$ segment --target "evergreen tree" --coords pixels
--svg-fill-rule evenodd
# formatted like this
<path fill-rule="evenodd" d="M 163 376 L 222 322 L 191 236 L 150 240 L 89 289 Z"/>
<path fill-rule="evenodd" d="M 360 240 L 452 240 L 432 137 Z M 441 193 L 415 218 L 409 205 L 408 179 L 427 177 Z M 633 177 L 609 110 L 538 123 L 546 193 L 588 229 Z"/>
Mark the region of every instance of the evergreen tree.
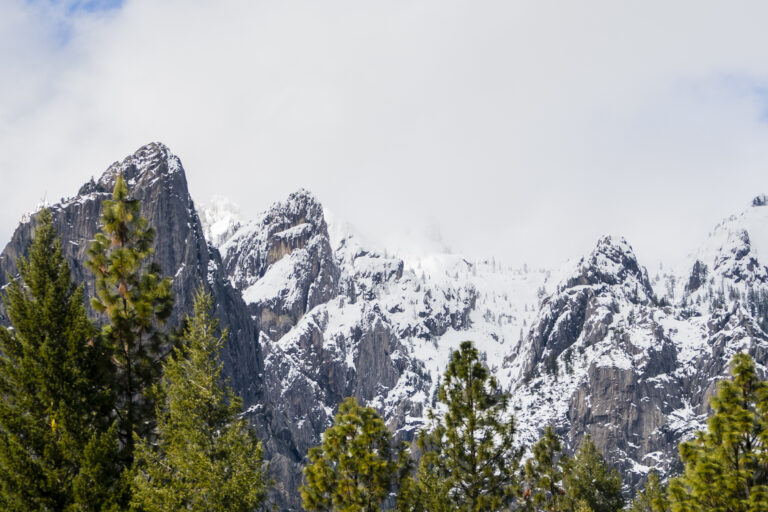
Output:
<path fill-rule="evenodd" d="M 567 502 L 562 485 L 563 474 L 560 463 L 564 463 L 568 460 L 562 455 L 562 443 L 552 427 L 548 426 L 540 439 L 532 448 L 532 457 L 526 461 L 524 468 L 524 475 L 527 487 L 523 495 L 526 510 L 542 510 L 556 512 L 566 510 Z"/>
<path fill-rule="evenodd" d="M 155 232 L 139 214 L 140 201 L 128 197 L 128 186 L 120 174 L 116 181 L 112 200 L 104 200 L 102 208 L 102 231 L 97 234 L 89 250 L 88 268 L 96 275 L 95 296 L 91 300 L 92 309 L 107 316 L 108 323 L 102 328 L 102 336 L 110 349 L 117 368 L 113 386 L 117 396 L 118 431 L 122 448 L 122 460 L 128 467 L 132 460 L 135 434 L 142 438 L 152 434 L 154 427 L 154 399 L 148 391 L 160 376 L 162 351 L 168 342 L 168 337 L 158 328 L 170 315 L 173 303 L 170 278 L 161 279 L 159 266 L 148 261 L 154 251 L 151 247 Z"/>
<path fill-rule="evenodd" d="M 742 353 L 733 357 L 733 380 L 724 380 L 719 383 L 717 396 L 712 397 L 710 404 L 714 412 L 708 420 L 707 430 L 698 432 L 694 440 L 682 443 L 679 448 L 681 458 L 685 466 L 684 474 L 670 482 L 669 491 L 672 511 L 677 512 L 721 511 L 739 512 L 768 510 L 768 426 L 768 383 L 758 379 L 754 362 L 749 355 Z"/>
<path fill-rule="evenodd" d="M 341 403 L 333 425 L 324 432 L 322 443 L 309 451 L 310 462 L 304 470 L 306 482 L 300 489 L 304 508 L 310 511 L 321 511 L 370 512 L 380 510 L 396 482 L 397 462 L 392 449 L 392 437 L 378 413 L 372 408 L 359 406 L 354 398 L 350 397 Z"/>
<path fill-rule="evenodd" d="M 144 439 L 138 440 L 135 456 L 131 504 L 133 509 L 149 512 L 192 510 L 204 512 L 230 511 L 241 512 L 253 511 L 265 501 L 266 479 L 261 445 L 245 418 L 240 417 L 242 402 L 227 385 L 221 383 L 222 364 L 218 360 L 218 354 L 225 342 L 226 332 L 217 337 L 218 321 L 212 315 L 212 296 L 202 290 L 196 295 L 193 318 L 189 319 L 183 337 L 185 345 L 175 349 L 173 356 L 165 360 L 163 377 L 158 387 L 156 444 Z"/>
<path fill-rule="evenodd" d="M 106 460 L 97 464 L 87 455 L 92 446 L 99 445 L 113 454 L 118 442 L 108 425 L 112 404 L 107 382 L 109 360 L 95 329 L 86 316 L 82 286 L 75 287 L 49 212 L 44 209 L 39 214 L 28 257 L 17 260 L 20 279 L 11 279 L 3 298 L 12 329 L 0 328 L 0 504 L 3 510 L 88 510 L 100 508 L 106 500 L 118 470 Z M 87 486 L 82 485 L 90 477 L 93 481 Z"/>
<path fill-rule="evenodd" d="M 565 493 L 571 505 L 571 510 L 577 510 L 579 501 L 583 501 L 594 512 L 616 512 L 622 509 L 624 505 L 624 499 L 622 495 L 622 482 L 618 471 L 607 466 L 602 455 L 588 435 L 572 458 L 567 459 L 563 466 L 563 477 Z"/>
<path fill-rule="evenodd" d="M 456 510 L 456 506 L 449 497 L 451 491 L 449 480 L 440 476 L 435 470 L 440 447 L 429 444 L 435 439 L 423 430 L 418 437 L 418 446 L 422 455 L 419 461 L 415 474 L 410 464 L 401 463 L 401 469 L 400 486 L 397 498 L 397 510 L 404 512 L 451 512 Z"/>
<path fill-rule="evenodd" d="M 425 453 L 420 464 L 420 477 L 429 474 L 431 481 L 418 479 L 414 484 L 425 491 L 416 495 L 428 495 L 428 488 L 435 489 L 437 499 L 449 501 L 450 510 L 471 511 L 490 511 L 506 509 L 514 502 L 519 484 L 517 476 L 521 451 L 513 445 L 514 421 L 503 417 L 507 409 L 508 395 L 503 393 L 482 362 L 478 351 L 470 341 L 462 343 L 459 350 L 454 351 L 439 390 L 439 401 L 447 408 L 443 417 L 431 416 L 435 426 L 420 441 Z M 419 510 L 420 504 L 414 503 L 412 510 Z"/>
<path fill-rule="evenodd" d="M 631 512 L 669 512 L 670 508 L 665 487 L 660 482 L 658 475 L 655 471 L 651 471 L 649 475 L 644 489 L 638 493 L 632 504 Z"/>

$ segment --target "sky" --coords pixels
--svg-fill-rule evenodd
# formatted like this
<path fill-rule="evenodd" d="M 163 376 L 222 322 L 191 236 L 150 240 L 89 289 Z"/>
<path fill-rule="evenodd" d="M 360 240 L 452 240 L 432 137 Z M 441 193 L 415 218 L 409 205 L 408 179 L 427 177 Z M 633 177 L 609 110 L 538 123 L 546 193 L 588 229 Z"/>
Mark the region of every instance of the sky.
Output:
<path fill-rule="evenodd" d="M 552 266 L 588 252 L 602 234 L 625 236 L 646 266 L 675 261 L 694 250 L 719 220 L 748 206 L 753 196 L 768 191 L 768 2 L 677 1 L 614 2 L 398 0 L 270 1 L 125 0 L 93 1 L 0 0 L 0 247 L 5 245 L 23 214 L 42 202 L 75 195 L 80 185 L 149 141 L 163 141 L 183 162 L 194 201 L 206 204 L 214 194 L 225 196 L 240 204 L 244 217 L 252 217 L 300 187 L 309 188 L 331 212 L 383 247 L 416 252 L 442 245 L 471 257 L 497 257 L 518 265 Z"/>

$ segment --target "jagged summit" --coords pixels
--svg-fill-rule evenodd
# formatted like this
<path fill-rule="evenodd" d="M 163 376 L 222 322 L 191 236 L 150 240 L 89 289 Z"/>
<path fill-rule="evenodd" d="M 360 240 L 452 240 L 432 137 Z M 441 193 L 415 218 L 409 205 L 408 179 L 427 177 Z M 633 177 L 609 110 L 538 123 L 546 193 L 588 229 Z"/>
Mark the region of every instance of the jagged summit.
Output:
<path fill-rule="evenodd" d="M 180 174 L 185 179 L 184 172 L 180 159 L 170 151 L 168 147 L 159 142 L 152 142 L 141 147 L 137 151 L 118 162 L 113 162 L 97 181 L 92 180 L 79 189 L 78 195 L 83 196 L 95 192 L 111 192 L 118 175 L 122 174 L 130 187 L 144 187 L 150 185 L 152 181 L 167 175 Z"/>
<path fill-rule="evenodd" d="M 615 287 L 624 296 L 629 298 L 633 302 L 645 302 L 649 300 L 654 300 L 654 294 L 648 276 L 647 270 L 640 265 L 630 244 L 622 237 L 605 236 L 600 238 L 595 247 L 589 254 L 579 260 L 574 271 L 563 279 L 556 289 L 560 291 L 579 286 L 594 286 L 605 285 Z"/>
<path fill-rule="evenodd" d="M 271 266 L 295 251 L 303 249 L 312 242 L 327 246 L 327 252 L 331 253 L 327 226 L 321 204 L 311 193 L 303 188 L 289 195 L 286 200 L 274 203 L 264 212 L 251 221 L 245 223 L 228 239 L 222 242 L 219 248 L 232 277 L 233 285 L 240 289 L 253 285 L 257 279 L 263 277 Z"/>
<path fill-rule="evenodd" d="M 768 208 L 764 208 L 768 196 L 760 195 L 753 199 L 751 205 L 739 213 L 731 216 L 718 223 L 704 242 L 688 259 L 683 269 L 678 271 L 685 276 L 675 286 L 674 294 L 677 300 L 689 299 L 690 294 L 710 293 L 710 287 L 734 286 L 751 287 L 768 283 Z"/>

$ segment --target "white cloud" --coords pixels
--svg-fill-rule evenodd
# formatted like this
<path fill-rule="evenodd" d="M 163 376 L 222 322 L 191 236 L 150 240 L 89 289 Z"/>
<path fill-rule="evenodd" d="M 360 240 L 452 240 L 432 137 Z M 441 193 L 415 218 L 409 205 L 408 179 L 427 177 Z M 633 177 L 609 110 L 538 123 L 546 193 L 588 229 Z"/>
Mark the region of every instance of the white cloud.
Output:
<path fill-rule="evenodd" d="M 7 240 L 20 215 L 46 194 L 51 199 L 73 194 L 81 183 L 149 140 L 162 140 L 183 159 L 194 197 L 203 202 L 215 193 L 230 196 L 251 216 L 301 185 L 314 191 L 331 210 L 387 244 L 404 231 L 438 226 L 448 244 L 458 251 L 505 256 L 513 260 L 552 264 L 584 252 L 605 232 L 625 234 L 645 261 L 676 257 L 689 250 L 721 218 L 765 189 L 768 34 L 763 28 L 768 6 L 761 2 L 557 2 L 454 2 L 441 0 L 380 2 L 216 2 L 135 0 L 107 13 L 44 14 L 39 4 L 0 3 L 0 159 L 2 210 L 0 214 L 0 241 Z M 62 41 L 62 23 L 71 29 Z"/>

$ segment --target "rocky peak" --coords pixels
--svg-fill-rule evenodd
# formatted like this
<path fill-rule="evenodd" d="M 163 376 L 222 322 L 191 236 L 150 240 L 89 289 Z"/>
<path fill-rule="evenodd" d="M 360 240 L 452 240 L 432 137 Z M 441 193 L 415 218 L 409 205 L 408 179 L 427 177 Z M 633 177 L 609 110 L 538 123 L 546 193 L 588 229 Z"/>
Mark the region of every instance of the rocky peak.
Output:
<path fill-rule="evenodd" d="M 714 270 L 722 276 L 738 283 L 742 281 L 750 283 L 754 281 L 765 282 L 768 276 L 765 267 L 759 264 L 756 256 L 753 252 L 749 234 L 745 229 L 729 231 L 726 241 L 715 256 L 714 261 Z"/>
<path fill-rule="evenodd" d="M 338 293 L 339 270 L 330 245 L 328 230 L 321 203 L 308 191 L 302 189 L 293 193 L 284 201 L 275 203 L 266 211 L 236 231 L 232 237 L 220 246 L 226 271 L 234 287 L 241 291 L 254 316 L 259 322 L 259 328 L 273 340 L 277 340 L 295 326 L 301 317 L 317 305 L 325 303 Z"/>
<path fill-rule="evenodd" d="M 175 307 L 167 325 L 176 325 L 191 308 L 194 291 L 202 284 L 209 286 L 219 306 L 222 325 L 231 327 L 230 342 L 222 355 L 226 371 L 238 391 L 247 403 L 254 399 L 256 389 L 251 382 L 260 365 L 258 348 L 253 342 L 255 336 L 245 306 L 235 292 L 229 286 L 222 272 L 218 254 L 209 250 L 192 200 L 189 194 L 185 175 L 180 159 L 161 143 L 149 143 L 119 162 L 114 163 L 96 180 L 92 180 L 81 187 L 77 196 L 50 206 L 55 226 L 62 240 L 62 249 L 70 264 L 74 281 L 85 284 L 87 293 L 92 293 L 94 278 L 84 267 L 90 242 L 99 230 L 102 201 L 110 197 L 117 177 L 121 172 L 128 184 L 130 195 L 141 201 L 141 214 L 156 231 L 153 259 L 159 266 L 163 275 L 172 276 Z M 14 275 L 16 258 L 26 253 L 35 224 L 34 216 L 19 226 L 0 258 L 0 285 L 7 272 Z"/>
<path fill-rule="evenodd" d="M 768 203 L 768 195 L 764 194 L 759 194 L 753 199 L 751 203 L 753 207 L 757 207 L 766 206 Z"/>
<path fill-rule="evenodd" d="M 328 230 L 321 205 L 313 195 L 303 188 L 289 196 L 285 201 L 277 202 L 253 221 L 246 224 L 236 231 L 232 237 L 221 244 L 220 248 L 235 286 L 242 289 L 252 284 L 266 273 L 271 266 L 293 252 L 304 248 L 313 240 L 324 243 L 330 249 Z"/>
<path fill-rule="evenodd" d="M 754 287 L 768 284 L 768 270 L 765 266 L 765 262 L 768 258 L 768 208 L 763 208 L 767 196 L 761 195 L 753 199 L 752 206 L 738 214 L 730 216 L 717 225 L 689 261 L 686 272 L 689 276 L 680 296 L 684 299 L 691 294 L 709 294 L 712 287 Z M 711 286 L 703 286 L 705 282 L 704 275 Z"/>
<path fill-rule="evenodd" d="M 122 174 L 131 189 L 142 189 L 152 185 L 156 180 L 176 174 L 186 184 L 186 178 L 179 158 L 171 152 L 169 148 L 160 142 L 153 142 L 143 146 L 120 162 L 114 162 L 102 175 L 97 182 L 92 180 L 84 185 L 78 192 L 78 196 L 83 196 L 94 192 L 111 193 L 118 175 Z"/>
<path fill-rule="evenodd" d="M 646 302 L 653 299 L 654 294 L 645 268 L 640 266 L 632 248 L 623 237 L 603 236 L 591 253 L 579 261 L 574 272 L 558 286 L 558 290 L 564 290 L 580 286 L 610 286 L 615 288 L 618 293 L 634 302 Z"/>

